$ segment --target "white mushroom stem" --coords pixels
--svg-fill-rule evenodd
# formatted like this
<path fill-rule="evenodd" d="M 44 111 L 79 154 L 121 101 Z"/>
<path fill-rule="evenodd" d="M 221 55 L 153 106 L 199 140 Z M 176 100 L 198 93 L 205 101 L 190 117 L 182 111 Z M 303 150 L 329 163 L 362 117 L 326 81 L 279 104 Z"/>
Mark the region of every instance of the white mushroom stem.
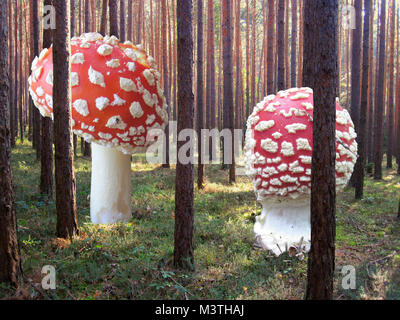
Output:
<path fill-rule="evenodd" d="M 132 217 L 131 208 L 131 156 L 124 154 L 118 150 L 101 146 L 92 142 L 92 167 L 91 190 L 90 204 L 91 210 L 91 221 L 95 224 L 110 224 L 118 222 L 126 222 Z"/>
<path fill-rule="evenodd" d="M 281 203 L 272 203 L 266 199 L 260 202 L 263 206 L 262 214 L 256 218 L 254 230 L 258 244 L 265 249 L 273 252 L 277 256 L 293 247 L 299 252 L 308 252 L 310 248 L 311 233 L 310 220 L 310 201 L 297 201 L 292 199 Z"/>

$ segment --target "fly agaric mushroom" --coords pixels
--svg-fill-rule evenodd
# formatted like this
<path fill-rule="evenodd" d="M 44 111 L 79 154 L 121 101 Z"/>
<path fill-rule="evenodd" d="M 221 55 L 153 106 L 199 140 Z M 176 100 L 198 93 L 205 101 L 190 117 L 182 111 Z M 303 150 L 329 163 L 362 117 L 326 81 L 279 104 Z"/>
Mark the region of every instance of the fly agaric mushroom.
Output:
<path fill-rule="evenodd" d="M 253 177 L 253 184 L 257 199 L 262 204 L 263 208 L 261 215 L 256 218 L 254 230 L 258 244 L 277 255 L 291 248 L 295 249 L 301 254 L 309 251 L 311 238 L 310 217 L 311 172 L 313 137 L 313 90 L 309 88 L 292 88 L 267 97 L 255 107 L 247 122 L 245 153 L 245 158 L 247 174 Z M 339 190 L 344 187 L 350 178 L 357 158 L 357 144 L 355 140 L 356 136 L 353 123 L 347 111 L 341 108 L 337 102 L 336 111 L 336 189 Z"/>
<path fill-rule="evenodd" d="M 153 129 L 164 129 L 168 119 L 166 100 L 160 85 L 160 74 L 155 69 L 154 59 L 148 56 L 139 46 L 135 46 L 130 42 L 120 43 L 116 37 L 103 36 L 97 33 L 87 33 L 71 39 L 71 47 L 72 127 L 75 134 L 92 144 L 91 218 L 92 222 L 103 224 L 129 220 L 131 216 L 130 181 L 131 169 L 130 155 L 135 152 L 143 152 L 156 139 L 147 134 Z M 53 116 L 53 103 L 52 98 L 53 76 L 52 48 L 42 50 L 39 57 L 35 58 L 32 64 L 32 73 L 29 79 L 30 93 L 35 104 L 43 116 Z"/>

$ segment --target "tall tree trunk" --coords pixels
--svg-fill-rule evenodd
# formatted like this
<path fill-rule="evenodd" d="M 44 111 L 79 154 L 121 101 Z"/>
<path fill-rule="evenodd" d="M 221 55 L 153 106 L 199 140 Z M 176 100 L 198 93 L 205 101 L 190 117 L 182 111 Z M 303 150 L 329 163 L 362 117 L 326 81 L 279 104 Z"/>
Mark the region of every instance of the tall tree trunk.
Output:
<path fill-rule="evenodd" d="M 178 108 L 179 108 L 177 129 L 179 133 L 182 129 L 193 128 L 194 98 L 192 90 L 193 62 L 193 45 L 192 22 L 192 0 L 177 0 L 177 27 L 178 81 Z M 176 169 L 175 211 L 174 255 L 174 266 L 189 269 L 194 268 L 193 245 L 193 229 L 194 219 L 193 196 L 193 163 L 184 164 L 178 159 Z M 187 142 L 185 141 L 178 141 L 177 147 L 178 149 Z"/>
<path fill-rule="evenodd" d="M 8 24 L 9 0 L 0 1 L 0 177 L 0 254 L 0 283 L 3 282 L 9 283 L 14 286 L 18 286 L 21 276 L 21 272 L 20 257 L 17 236 L 16 215 L 15 210 L 13 184 L 12 181 L 11 156 L 9 117 L 9 89 L 10 85 L 8 71 L 9 48 L 8 39 L 9 33 Z"/>
<path fill-rule="evenodd" d="M 285 23 L 284 19 L 285 15 L 285 0 L 279 0 L 278 5 L 278 15 L 277 42 L 278 64 L 278 80 L 277 78 L 278 91 L 283 90 L 285 87 L 285 42 Z"/>
<path fill-rule="evenodd" d="M 197 102 L 197 106 L 196 110 L 197 116 L 197 124 L 198 146 L 198 166 L 197 181 L 198 189 L 204 189 L 204 179 L 203 148 L 203 141 L 202 137 L 201 132 L 204 126 L 204 103 L 203 99 L 204 95 L 203 84 L 204 73 L 203 48 L 203 0 L 197 0 L 197 10 L 198 14 L 197 21 Z"/>
<path fill-rule="evenodd" d="M 251 108 L 255 106 L 256 104 L 256 40 L 257 35 L 256 30 L 257 26 L 256 19 L 256 0 L 253 0 L 252 5 L 252 40 L 251 53 L 252 51 L 251 58 Z M 251 110 L 249 110 L 249 113 L 251 113 Z"/>
<path fill-rule="evenodd" d="M 229 176 L 229 183 L 233 183 L 236 179 L 235 174 L 235 163 L 234 140 L 234 116 L 233 93 L 233 62 L 232 53 L 233 49 L 232 40 L 232 20 L 231 11 L 232 13 L 231 2 L 228 0 L 223 0 L 222 5 L 222 11 L 223 19 L 221 25 L 222 29 L 223 51 L 223 101 L 224 123 L 224 127 L 230 130 L 232 136 L 231 147 L 231 160 Z M 227 142 L 224 141 L 224 156 L 227 148 L 225 148 Z M 226 164 L 224 159 L 224 163 Z"/>
<path fill-rule="evenodd" d="M 21 93 L 19 97 L 19 119 L 20 137 L 22 145 L 24 142 L 24 114 L 23 116 L 24 108 L 24 95 L 26 91 L 26 83 L 25 74 L 23 71 L 25 62 L 24 58 L 26 58 L 26 56 L 25 51 L 21 50 L 21 62 L 19 65 L 19 76 L 23 83 Z M 20 33 L 19 42 L 20 48 L 23 48 L 23 23 L 24 19 L 23 12 L 23 5 L 20 6 L 19 15 L 19 35 Z"/>
<path fill-rule="evenodd" d="M 303 84 L 314 89 L 313 140 L 312 174 L 311 193 L 311 249 L 309 255 L 308 265 L 306 299 L 332 299 L 333 291 L 333 280 L 335 264 L 335 207 L 336 203 L 335 180 L 335 168 L 336 146 L 335 132 L 336 124 L 335 113 L 336 115 L 335 103 L 337 95 L 337 79 L 338 75 L 337 62 L 337 30 L 338 0 L 326 0 L 316 1 L 306 0 L 304 10 L 304 53 Z"/>
<path fill-rule="evenodd" d="M 302 2 L 306 0 L 299 0 L 300 21 L 299 24 L 299 56 L 298 65 L 297 82 L 297 86 L 302 88 L 303 84 L 302 78 L 303 76 L 303 54 L 304 34 L 304 2 Z"/>
<path fill-rule="evenodd" d="M 364 0 L 364 11 L 365 13 L 364 18 L 363 41 L 363 49 L 362 72 L 362 90 L 361 94 L 360 117 L 358 133 L 357 139 L 359 156 L 356 163 L 354 172 L 355 194 L 355 199 L 361 199 L 363 195 L 364 177 L 364 172 L 366 152 L 366 133 L 367 123 L 366 121 L 367 117 L 368 97 L 369 75 L 369 56 L 370 52 L 369 48 L 370 40 L 370 14 L 371 4 L 370 0 Z"/>
<path fill-rule="evenodd" d="M 126 21 L 126 13 L 125 4 L 125 0 L 120 0 L 120 40 L 121 42 L 125 42 L 126 40 L 126 27 L 125 29 Z"/>
<path fill-rule="evenodd" d="M 291 82 L 290 86 L 292 87 L 296 87 L 296 66 L 297 40 L 297 32 L 298 28 L 297 17 L 297 1 L 291 1 L 292 7 L 292 22 L 291 43 Z"/>
<path fill-rule="evenodd" d="M 395 1 L 393 0 L 391 1 L 390 10 L 391 14 L 390 19 L 390 38 L 389 61 L 389 78 L 388 91 L 389 99 L 387 105 L 388 105 L 387 141 L 387 168 L 392 168 L 393 142 L 393 129 L 394 125 L 393 121 L 394 115 L 394 93 L 395 95 L 394 86 L 394 62 L 395 40 L 395 22 L 396 12 Z"/>
<path fill-rule="evenodd" d="M 21 1 L 15 0 L 15 9 L 14 14 L 16 22 L 14 26 L 14 62 L 13 60 L 14 67 L 13 74 L 14 86 L 14 90 L 13 99 L 11 102 L 11 113 L 12 115 L 10 120 L 11 138 L 11 147 L 15 146 L 17 134 L 17 127 L 16 122 L 18 118 L 18 114 L 17 110 L 18 100 L 21 90 L 20 85 L 20 79 L 18 76 L 18 69 L 20 62 L 21 64 L 20 58 L 20 54 L 19 56 L 20 49 L 18 45 L 18 15 L 19 7 L 21 7 Z"/>
<path fill-rule="evenodd" d="M 274 46 L 275 12 L 275 1 L 268 1 L 268 29 L 267 52 L 267 94 L 269 95 L 274 93 L 274 75 L 275 71 L 274 66 Z"/>
<path fill-rule="evenodd" d="M 101 17 L 100 32 L 103 36 L 106 35 L 107 25 L 107 16 L 108 0 L 103 0 L 102 3 L 102 12 Z"/>
<path fill-rule="evenodd" d="M 168 116 L 170 116 L 170 112 L 169 95 L 170 91 L 169 86 L 169 77 L 168 62 L 167 49 L 168 51 L 167 44 L 167 5 L 166 0 L 161 0 L 162 22 L 162 26 L 161 30 L 162 34 L 161 39 L 162 37 L 162 46 L 163 58 L 162 62 L 163 68 L 163 74 L 164 92 L 166 99 L 168 107 Z M 165 129 L 166 139 L 165 147 L 166 161 L 163 165 L 164 168 L 170 168 L 170 160 L 169 156 L 170 146 L 169 142 L 170 134 L 169 125 L 168 123 Z"/>
<path fill-rule="evenodd" d="M 118 38 L 119 38 L 119 34 L 118 17 L 118 0 L 109 0 L 109 10 L 110 30 L 110 36 L 113 35 Z"/>
<path fill-rule="evenodd" d="M 127 39 L 133 42 L 134 42 L 133 35 L 133 0 L 128 0 L 128 16 L 127 35 Z M 155 54 L 152 51 L 151 50 L 151 55 Z M 150 6 L 152 6 L 152 0 L 150 3 Z M 151 26 L 152 28 L 152 25 Z"/>
<path fill-rule="evenodd" d="M 42 195 L 46 195 L 50 200 L 53 195 L 53 151 L 52 130 L 53 130 L 51 117 L 44 117 L 41 122 L 41 166 L 40 187 L 40 191 Z M 44 29 L 43 34 L 43 48 L 49 48 L 52 43 L 52 33 L 51 29 Z M 52 0 L 45 0 L 44 5 L 52 5 Z"/>
<path fill-rule="evenodd" d="M 386 25 L 386 1 L 381 1 L 380 25 L 381 25 L 380 32 L 379 55 L 379 66 L 377 84 L 377 92 L 376 90 L 377 99 L 375 108 L 374 125 L 374 148 L 375 152 L 374 167 L 374 179 L 382 179 L 382 175 L 383 137 L 383 124 L 384 102 L 385 97 L 384 96 L 385 67 L 385 56 L 386 52 L 385 48 L 386 38 L 386 31 L 384 26 Z"/>
<path fill-rule="evenodd" d="M 250 41 L 249 36 L 250 32 L 249 21 L 249 0 L 246 0 L 246 111 L 245 113 L 246 119 L 246 121 L 250 114 L 250 83 L 249 79 L 250 75 Z"/>
<path fill-rule="evenodd" d="M 351 79 L 351 103 L 350 114 L 353 121 L 355 127 L 355 131 L 358 132 L 359 125 L 360 111 L 360 90 L 361 80 L 360 78 L 361 74 L 360 67 L 361 55 L 362 15 L 362 1 L 355 1 L 356 27 L 353 31 L 352 52 Z M 349 184 L 354 187 L 355 185 L 355 175 L 353 174 L 350 180 Z"/>
<path fill-rule="evenodd" d="M 32 61 L 37 56 L 39 56 L 39 23 L 38 19 L 39 9 L 39 0 L 32 0 L 31 5 L 31 36 L 33 40 L 33 44 Z M 40 121 L 41 116 L 38 109 L 34 105 L 31 99 L 32 109 L 33 133 L 33 140 L 34 146 L 36 150 L 36 158 L 39 159 L 41 152 L 40 147 L 41 149 L 40 140 Z"/>
<path fill-rule="evenodd" d="M 75 178 L 73 164 L 72 135 L 71 94 L 70 71 L 70 30 L 69 26 L 70 14 L 70 4 L 68 0 L 58 0 L 53 3 L 56 11 L 56 28 L 53 34 L 53 53 L 54 75 L 53 97 L 54 103 L 54 130 L 55 152 L 56 199 L 57 221 L 57 236 L 61 238 L 72 238 L 75 234 L 79 233 L 77 222 L 76 205 Z"/>

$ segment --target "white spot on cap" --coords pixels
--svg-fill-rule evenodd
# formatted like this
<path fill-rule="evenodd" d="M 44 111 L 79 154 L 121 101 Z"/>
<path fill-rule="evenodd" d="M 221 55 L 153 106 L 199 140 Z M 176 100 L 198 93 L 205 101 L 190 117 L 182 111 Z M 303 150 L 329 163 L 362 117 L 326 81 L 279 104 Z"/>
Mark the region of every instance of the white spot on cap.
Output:
<path fill-rule="evenodd" d="M 271 128 L 275 125 L 275 121 L 273 120 L 269 120 L 267 121 L 262 121 L 258 123 L 255 127 L 255 130 L 261 132 L 267 130 Z"/>
<path fill-rule="evenodd" d="M 113 106 L 120 106 L 126 103 L 126 101 L 121 98 L 116 94 L 114 94 L 114 101 L 110 104 Z"/>
<path fill-rule="evenodd" d="M 156 118 L 154 114 L 150 115 L 149 114 L 146 120 L 146 125 L 148 125 L 148 126 L 152 124 L 153 122 L 154 124 L 155 118 Z"/>
<path fill-rule="evenodd" d="M 43 70 L 43 66 L 42 66 L 38 68 L 33 72 L 33 74 L 35 79 L 37 80 L 39 79 L 41 75 Z"/>
<path fill-rule="evenodd" d="M 110 118 L 109 117 L 108 123 L 107 121 L 106 127 L 114 129 L 118 129 L 125 130 L 127 126 L 127 124 L 123 122 L 122 118 L 119 116 L 114 116 Z"/>
<path fill-rule="evenodd" d="M 298 138 L 296 141 L 297 145 L 297 149 L 300 150 L 306 150 L 310 151 L 312 150 L 310 145 L 307 139 L 303 138 Z"/>
<path fill-rule="evenodd" d="M 283 135 L 279 132 L 276 132 L 271 135 L 276 139 L 280 139 L 282 136 Z"/>
<path fill-rule="evenodd" d="M 42 50 L 39 56 L 39 60 L 43 59 L 46 54 L 47 54 L 48 50 L 47 48 L 46 48 Z"/>
<path fill-rule="evenodd" d="M 284 141 L 281 146 L 281 152 L 284 156 L 289 157 L 294 155 L 295 154 L 294 151 L 293 144 L 289 142 L 285 141 Z"/>
<path fill-rule="evenodd" d="M 151 69 L 146 69 L 143 71 L 143 75 L 149 84 L 150 86 L 154 86 L 155 84 L 155 79 L 153 73 L 149 70 Z"/>
<path fill-rule="evenodd" d="M 272 153 L 276 153 L 278 150 L 278 143 L 277 143 L 272 140 L 268 138 L 261 141 L 261 147 L 266 151 Z"/>
<path fill-rule="evenodd" d="M 157 103 L 157 99 L 158 99 L 156 95 L 152 96 L 148 90 L 144 89 L 143 98 L 144 102 L 150 107 L 152 107 Z"/>
<path fill-rule="evenodd" d="M 74 53 L 76 54 L 72 55 L 71 59 L 71 63 L 74 64 L 84 64 L 85 60 L 84 55 L 83 53 Z"/>
<path fill-rule="evenodd" d="M 111 54 L 113 50 L 113 47 L 107 44 L 101 44 L 103 45 L 99 46 L 97 50 L 98 54 L 103 55 L 101 56 L 106 56 Z"/>
<path fill-rule="evenodd" d="M 87 101 L 82 99 L 78 99 L 74 101 L 73 104 L 74 109 L 80 114 L 85 117 L 89 115 L 89 111 Z"/>
<path fill-rule="evenodd" d="M 108 133 L 99 132 L 98 135 L 99 137 L 106 140 L 110 140 L 112 137 L 112 135 Z"/>
<path fill-rule="evenodd" d="M 137 92 L 137 89 L 135 83 L 130 79 L 125 78 L 121 77 L 120 80 L 120 85 L 121 89 L 122 89 L 127 92 L 133 92 L 131 91 Z"/>
<path fill-rule="evenodd" d="M 46 80 L 46 81 L 49 85 L 53 86 L 53 70 L 50 70 L 47 75 Z"/>
<path fill-rule="evenodd" d="M 306 103 L 301 103 L 302 106 L 305 107 L 306 110 L 313 110 L 314 108 L 313 104 L 309 102 L 304 102 Z"/>
<path fill-rule="evenodd" d="M 134 119 L 135 118 L 139 118 L 143 116 L 144 114 L 143 110 L 139 102 L 133 102 L 130 107 L 130 112 Z"/>
<path fill-rule="evenodd" d="M 91 65 L 88 71 L 89 79 L 91 83 L 98 85 L 102 87 L 105 87 L 104 76 L 99 72 L 93 69 Z"/>
<path fill-rule="evenodd" d="M 53 108 L 53 101 L 52 96 L 51 96 L 47 94 L 46 93 L 45 98 L 46 102 L 49 107 L 52 108 Z"/>
<path fill-rule="evenodd" d="M 129 71 L 134 72 L 135 72 L 136 68 L 136 66 L 134 62 L 128 62 L 126 65 Z"/>
<path fill-rule="evenodd" d="M 38 88 L 37 86 L 36 92 L 39 97 L 42 97 L 44 94 L 44 92 L 43 88 L 39 86 Z"/>
<path fill-rule="evenodd" d="M 106 65 L 111 68 L 116 68 L 120 67 L 120 60 L 118 59 L 113 59 L 108 61 L 107 60 Z"/>
<path fill-rule="evenodd" d="M 71 72 L 71 85 L 72 87 L 79 86 L 79 76 L 77 72 Z"/>
<path fill-rule="evenodd" d="M 278 170 L 282 172 L 283 172 L 287 171 L 288 165 L 286 163 L 282 163 L 282 164 L 278 166 Z"/>
<path fill-rule="evenodd" d="M 294 124 L 286 125 L 285 127 L 288 132 L 294 134 L 298 131 L 306 130 L 307 126 L 305 124 L 297 123 L 292 123 Z"/>
<path fill-rule="evenodd" d="M 101 112 L 103 110 L 109 105 L 110 101 L 108 98 L 104 97 L 98 97 L 96 100 L 96 104 L 97 110 L 98 108 Z"/>
<path fill-rule="evenodd" d="M 134 61 L 138 60 L 137 59 L 137 56 L 134 50 L 130 48 L 128 48 L 124 50 L 125 54 L 131 59 Z"/>

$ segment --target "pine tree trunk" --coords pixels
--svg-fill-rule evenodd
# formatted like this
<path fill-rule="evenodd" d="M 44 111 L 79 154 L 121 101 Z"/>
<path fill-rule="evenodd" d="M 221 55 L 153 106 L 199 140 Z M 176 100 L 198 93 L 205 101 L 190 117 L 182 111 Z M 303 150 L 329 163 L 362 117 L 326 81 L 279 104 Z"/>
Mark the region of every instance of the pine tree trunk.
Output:
<path fill-rule="evenodd" d="M 297 1 L 291 1 L 292 7 L 292 27 L 291 48 L 291 82 L 290 86 L 292 87 L 296 87 L 296 67 L 297 39 L 297 32 L 298 28 L 297 17 Z"/>
<path fill-rule="evenodd" d="M 374 165 L 374 179 L 378 180 L 382 179 L 382 175 L 383 137 L 383 124 L 384 102 L 385 97 L 384 96 L 385 67 L 385 59 L 386 49 L 385 51 L 386 35 L 385 29 L 386 21 L 386 1 L 381 1 L 380 25 L 382 26 L 380 32 L 379 55 L 379 67 L 377 81 L 377 88 L 376 93 L 377 99 L 375 108 L 374 125 L 374 148 L 375 152 Z"/>
<path fill-rule="evenodd" d="M 198 189 L 204 189 L 204 175 L 203 152 L 203 142 L 201 132 L 204 126 L 204 103 L 203 99 L 204 95 L 203 84 L 204 71 L 203 50 L 204 46 L 203 45 L 203 0 L 197 0 L 197 10 L 198 14 L 197 21 L 197 83 L 197 105 L 196 109 L 197 117 L 197 124 L 198 146 L 198 164 L 197 181 Z"/>
<path fill-rule="evenodd" d="M 109 0 L 109 10 L 110 30 L 110 36 L 113 35 L 118 38 L 119 38 L 119 34 L 118 17 L 118 0 Z"/>
<path fill-rule="evenodd" d="M 335 166 L 336 148 L 335 129 L 336 125 L 335 116 L 335 103 L 337 95 L 337 30 L 338 0 L 323 0 L 319 1 L 305 1 L 304 14 L 304 53 L 303 84 L 314 89 L 313 140 L 312 178 L 311 189 L 311 248 L 308 260 L 306 299 L 332 299 L 333 291 L 333 280 L 335 265 L 335 207 L 336 203 L 335 180 Z"/>
<path fill-rule="evenodd" d="M 125 29 L 126 21 L 126 13 L 125 4 L 125 0 L 120 0 L 120 40 L 121 42 L 125 42 L 126 40 L 126 27 Z"/>
<path fill-rule="evenodd" d="M 387 168 L 391 169 L 393 167 L 392 163 L 393 147 L 393 131 L 394 125 L 393 121 L 394 115 L 394 97 L 395 93 L 394 88 L 394 62 L 395 40 L 395 21 L 396 11 L 395 2 L 396 1 L 392 0 L 390 7 L 391 18 L 390 25 L 390 38 L 389 61 L 389 78 L 388 93 L 389 97 L 387 105 L 388 105 L 388 112 L 387 135 Z"/>
<path fill-rule="evenodd" d="M 55 152 L 56 199 L 57 221 L 57 236 L 61 238 L 72 238 L 75 234 L 79 233 L 77 222 L 76 208 L 75 179 L 73 164 L 72 135 L 71 93 L 70 72 L 70 31 L 69 27 L 70 13 L 70 6 L 68 0 L 58 0 L 53 3 L 56 11 L 56 28 L 53 34 L 53 53 L 54 75 L 53 97 L 54 103 L 54 130 Z"/>
<path fill-rule="evenodd" d="M 274 75 L 275 71 L 274 66 L 274 40 L 275 18 L 275 8 L 274 1 L 268 1 L 268 29 L 267 52 L 267 94 L 269 95 L 274 93 Z"/>
<path fill-rule="evenodd" d="M 192 0 L 177 0 L 177 27 L 178 95 L 178 107 L 180 112 L 178 114 L 178 132 L 187 128 L 193 128 L 194 99 L 192 90 L 193 62 L 193 45 L 192 22 Z M 193 196 L 193 163 L 183 164 L 178 160 L 176 170 L 175 211 L 174 255 L 174 265 L 181 268 L 190 269 L 194 269 L 193 244 L 193 229 L 194 219 Z M 177 145 L 178 149 L 187 142 L 179 140 Z"/>
<path fill-rule="evenodd" d="M 41 122 L 41 167 L 40 186 L 40 190 L 41 194 L 47 196 L 50 200 L 53 195 L 53 147 L 52 134 L 53 126 L 51 118 L 47 117 L 44 117 Z M 43 34 L 43 48 L 49 48 L 52 43 L 52 33 L 51 29 L 44 29 Z M 52 5 L 52 0 L 45 0 L 44 5 Z"/>
<path fill-rule="evenodd" d="M 100 32 L 103 36 L 106 35 L 107 25 L 107 16 L 108 0 L 103 0 L 102 3 L 102 12 L 101 17 Z"/>
<path fill-rule="evenodd" d="M 4 282 L 9 283 L 14 286 L 18 286 L 21 276 L 21 266 L 17 235 L 16 214 L 15 210 L 11 163 L 10 133 L 9 120 L 9 90 L 10 84 L 8 75 L 9 67 L 9 48 L 8 39 L 9 33 L 8 24 L 9 0 L 4 0 L 0 2 L 0 177 L 0 254 L 0 283 Z"/>
<path fill-rule="evenodd" d="M 370 0 L 364 0 L 364 11 L 365 13 L 364 18 L 363 41 L 363 49 L 362 72 L 362 86 L 360 110 L 360 115 L 359 128 L 357 134 L 358 152 L 359 156 L 356 163 L 354 172 L 355 194 L 355 199 L 361 199 L 363 195 L 364 177 L 364 172 L 366 152 L 366 138 L 367 118 L 368 96 L 369 74 L 369 56 L 370 52 L 369 48 L 370 40 L 370 8 L 371 10 Z"/>
<path fill-rule="evenodd" d="M 278 5 L 278 15 L 277 42 L 278 64 L 278 70 L 277 79 L 278 91 L 283 90 L 285 87 L 285 42 L 285 23 L 284 19 L 285 15 L 285 0 L 279 0 Z"/>

